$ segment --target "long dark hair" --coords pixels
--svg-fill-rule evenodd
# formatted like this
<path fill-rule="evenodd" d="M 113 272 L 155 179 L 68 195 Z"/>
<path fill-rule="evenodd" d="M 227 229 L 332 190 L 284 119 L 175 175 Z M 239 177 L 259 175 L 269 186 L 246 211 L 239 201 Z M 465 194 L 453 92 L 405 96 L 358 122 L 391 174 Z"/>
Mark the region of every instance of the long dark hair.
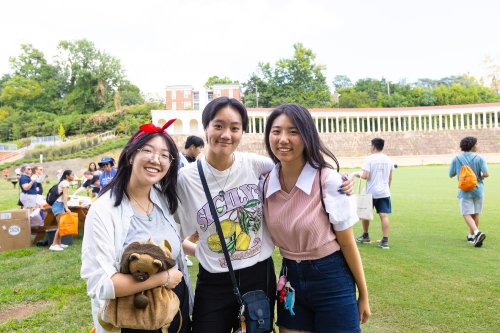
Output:
<path fill-rule="evenodd" d="M 88 167 L 88 171 L 89 171 L 93 172 L 98 170 L 97 166 L 95 162 L 90 162 Z M 93 170 L 91 170 L 91 165 L 93 165 Z"/>
<path fill-rule="evenodd" d="M 68 170 L 70 169 L 66 170 L 62 173 L 62 174 L 59 180 L 61 182 L 62 180 L 66 180 L 67 177 L 73 173 L 72 170 Z"/>
<path fill-rule="evenodd" d="M 323 154 L 329 157 L 335 162 L 337 171 L 339 171 L 339 164 L 337 159 L 331 151 L 325 146 L 320 138 L 311 115 L 307 109 L 299 104 L 290 103 L 280 105 L 274 109 L 268 117 L 265 130 L 265 141 L 266 149 L 269 155 L 275 163 L 279 163 L 279 159 L 273 154 L 269 141 L 270 134 L 274 120 L 279 116 L 284 114 L 290 118 L 298 129 L 304 144 L 304 150 L 303 152 L 304 158 L 313 168 L 318 169 L 326 167 L 333 169 L 333 166 L 326 161 Z"/>
<path fill-rule="evenodd" d="M 124 195 L 129 196 L 127 189 L 130 179 L 132 171 L 132 166 L 130 162 L 139 149 L 156 136 L 160 136 L 165 140 L 169 152 L 174 158 L 171 163 L 167 173 L 158 183 L 154 185 L 166 198 L 168 203 L 170 213 L 174 213 L 178 207 L 178 198 L 176 190 L 177 186 L 178 164 L 179 164 L 178 151 L 175 143 L 171 137 L 167 134 L 162 132 L 156 133 L 145 133 L 136 138 L 134 137 L 140 132 L 136 132 L 126 145 L 120 155 L 118 162 L 118 166 L 116 174 L 108 184 L 103 189 L 99 195 L 101 195 L 110 189 L 111 195 L 116 197 L 114 205 L 116 207 L 120 205 Z"/>

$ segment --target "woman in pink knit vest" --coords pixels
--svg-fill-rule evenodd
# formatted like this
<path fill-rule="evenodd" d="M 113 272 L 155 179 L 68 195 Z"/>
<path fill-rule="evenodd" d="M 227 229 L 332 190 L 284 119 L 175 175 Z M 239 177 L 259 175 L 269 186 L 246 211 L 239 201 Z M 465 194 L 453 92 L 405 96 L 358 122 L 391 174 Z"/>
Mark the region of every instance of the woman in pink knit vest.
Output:
<path fill-rule="evenodd" d="M 358 220 L 352 198 L 341 193 L 342 179 L 338 172 L 338 163 L 332 152 L 327 149 L 321 141 L 309 111 L 298 104 L 285 104 L 275 108 L 268 118 L 265 131 L 265 142 L 267 151 L 276 164 L 265 184 L 264 216 L 274 242 L 278 246 L 283 257 L 280 280 L 278 284 L 279 296 L 277 313 L 278 317 L 277 323 L 281 333 L 299 332 L 360 332 L 360 322 L 365 323 L 371 315 L 362 263 L 353 234 L 352 227 Z M 325 161 L 324 154 L 333 160 L 337 166 L 337 171 Z M 356 285 L 359 295 L 356 300 Z"/>

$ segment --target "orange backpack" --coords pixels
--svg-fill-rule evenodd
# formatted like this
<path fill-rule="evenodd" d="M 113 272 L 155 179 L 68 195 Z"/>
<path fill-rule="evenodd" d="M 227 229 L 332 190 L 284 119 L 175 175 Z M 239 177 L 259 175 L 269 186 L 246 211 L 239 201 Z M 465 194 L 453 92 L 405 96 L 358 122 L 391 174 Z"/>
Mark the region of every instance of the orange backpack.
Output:
<path fill-rule="evenodd" d="M 462 162 L 462 165 L 459 176 L 458 184 L 458 188 L 466 192 L 473 190 L 476 187 L 477 183 L 477 177 L 473 170 L 472 170 L 468 164 L 463 164 Z M 457 160 L 461 163 L 460 158 L 459 160 L 457 155 Z M 472 160 L 477 156 L 476 154 Z"/>

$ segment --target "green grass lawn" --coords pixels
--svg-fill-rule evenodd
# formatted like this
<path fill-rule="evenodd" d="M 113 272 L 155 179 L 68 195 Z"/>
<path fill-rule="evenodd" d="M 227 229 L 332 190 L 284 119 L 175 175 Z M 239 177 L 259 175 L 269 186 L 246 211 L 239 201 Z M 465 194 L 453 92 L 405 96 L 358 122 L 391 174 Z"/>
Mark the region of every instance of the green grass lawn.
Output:
<path fill-rule="evenodd" d="M 394 170 L 392 194 L 393 213 L 390 217 L 391 223 L 390 250 L 380 250 L 375 243 L 360 245 L 370 296 L 372 319 L 362 328 L 364 332 L 498 332 L 500 321 L 498 314 L 500 296 L 500 165 L 490 165 L 491 177 L 485 180 L 486 195 L 484 209 L 481 219 L 481 230 L 488 235 L 482 248 L 474 248 L 464 240 L 468 230 L 459 212 L 456 194 L 456 180 L 447 178 L 447 166 L 404 167 Z M 49 252 L 47 248 L 30 248 L 0 253 L 0 332 L 88 332 L 92 326 L 89 301 L 85 293 L 85 283 L 79 279 L 81 236 L 77 236 L 74 246 L 60 253 Z M 14 208 L 17 201 L 17 190 L 12 190 L 12 184 L 0 181 L 0 209 Z M 371 234 L 372 239 L 381 239 L 380 220 L 376 217 L 372 223 Z M 279 254 L 275 253 L 276 270 L 280 264 Z M 196 276 L 196 264 L 191 271 L 193 283 Z M 361 224 L 355 226 L 356 235 L 361 234 Z M 12 318 L 17 315 L 21 318 L 9 320 L 5 316 Z"/>

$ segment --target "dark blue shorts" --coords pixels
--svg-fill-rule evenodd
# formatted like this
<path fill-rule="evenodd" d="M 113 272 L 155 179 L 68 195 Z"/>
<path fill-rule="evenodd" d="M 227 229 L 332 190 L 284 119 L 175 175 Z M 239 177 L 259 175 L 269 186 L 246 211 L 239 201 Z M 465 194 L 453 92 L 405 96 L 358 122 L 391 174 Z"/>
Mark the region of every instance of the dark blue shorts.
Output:
<path fill-rule="evenodd" d="M 346 333 L 361 332 L 356 295 L 355 283 L 352 274 L 347 265 L 341 251 L 337 251 L 325 257 L 317 260 L 305 260 L 298 262 L 293 260 L 283 259 L 283 267 L 287 267 L 287 277 L 295 291 L 294 317 L 285 309 L 283 303 L 277 303 L 278 326 L 293 330 L 306 331 L 318 333 Z"/>
<path fill-rule="evenodd" d="M 381 198 L 373 199 L 373 205 L 375 208 L 377 213 L 385 213 L 389 214 L 392 212 L 391 203 L 390 197 L 384 197 L 386 198 Z"/>

